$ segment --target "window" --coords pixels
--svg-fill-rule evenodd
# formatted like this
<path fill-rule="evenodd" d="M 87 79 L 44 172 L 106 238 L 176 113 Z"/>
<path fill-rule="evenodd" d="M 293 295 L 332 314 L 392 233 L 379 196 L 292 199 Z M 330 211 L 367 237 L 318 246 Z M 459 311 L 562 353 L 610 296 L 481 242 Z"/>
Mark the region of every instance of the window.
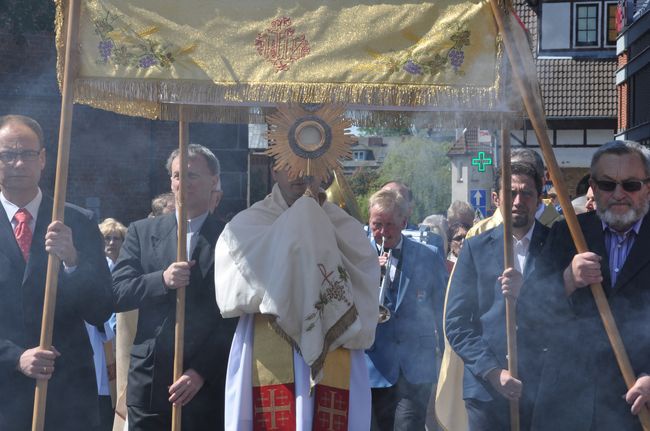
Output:
<path fill-rule="evenodd" d="M 538 32 L 539 38 L 539 55 L 552 57 L 557 56 L 566 57 L 587 58 L 591 57 L 604 58 L 615 57 L 616 40 L 618 36 L 617 25 L 617 0 L 574 0 L 570 1 L 556 0 L 547 0 L 540 3 L 541 7 L 540 11 Z"/>
<path fill-rule="evenodd" d="M 576 4 L 576 46 L 581 47 L 587 47 L 598 46 L 598 4 Z"/>
<path fill-rule="evenodd" d="M 617 24 L 617 13 L 618 5 L 615 3 L 607 3 L 606 6 L 607 13 L 606 16 L 606 36 L 605 45 L 615 45 L 618 33 Z"/>
<path fill-rule="evenodd" d="M 356 160 L 360 161 L 365 160 L 365 152 L 363 151 L 353 151 L 353 159 Z"/>

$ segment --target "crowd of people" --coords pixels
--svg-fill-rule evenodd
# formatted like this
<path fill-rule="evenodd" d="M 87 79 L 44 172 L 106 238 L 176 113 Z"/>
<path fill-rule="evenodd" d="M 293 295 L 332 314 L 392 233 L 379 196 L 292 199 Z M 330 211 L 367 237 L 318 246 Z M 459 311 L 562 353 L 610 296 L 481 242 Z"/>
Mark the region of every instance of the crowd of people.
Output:
<path fill-rule="evenodd" d="M 166 164 L 171 191 L 154 199 L 150 216 L 125 226 L 110 217 L 96 226 L 91 212 L 66 203 L 65 222 L 51 220 L 52 200 L 38 187 L 46 156 L 41 126 L 28 116 L 0 116 L 0 381 L 0 430 L 30 430 L 36 381 L 49 380 L 45 430 L 147 431 L 171 429 L 172 405 L 181 406 L 184 430 L 417 430 L 442 428 L 449 431 L 510 430 L 509 401 L 518 401 L 522 430 L 642 430 L 637 415 L 650 404 L 650 333 L 645 325 L 650 321 L 650 255 L 645 248 L 650 236 L 650 150 L 630 140 L 606 143 L 593 155 L 585 213 L 577 217 L 591 251 L 577 253 L 568 227 L 551 199 L 543 201 L 544 167 L 538 153 L 524 148 L 512 151 L 511 167 L 513 267 L 504 266 L 504 228 L 501 210 L 481 221 L 468 203 L 454 201 L 446 214 L 427 217 L 418 228 L 408 224 L 414 207 L 413 194 L 400 180 L 386 183 L 369 198 L 367 227 L 328 201 L 316 183 L 274 168 L 272 193 L 225 224 L 214 214 L 221 198 L 220 162 L 207 147 L 189 144 L 185 201 L 187 216 L 186 261 L 177 261 L 178 221 L 175 205 L 180 183 L 179 150 L 171 153 Z M 588 286 L 601 282 L 638 380 L 631 389 L 625 385 Z M 39 344 L 48 253 L 61 261 L 52 347 L 42 349 Z M 182 376 L 173 379 L 176 290 L 187 289 Z M 507 364 L 505 299 L 517 303 L 518 375 L 512 375 Z M 497 174 L 492 198 L 496 207 L 503 200 L 501 175 Z M 405 234 L 415 229 L 428 234 L 416 237 Z"/>

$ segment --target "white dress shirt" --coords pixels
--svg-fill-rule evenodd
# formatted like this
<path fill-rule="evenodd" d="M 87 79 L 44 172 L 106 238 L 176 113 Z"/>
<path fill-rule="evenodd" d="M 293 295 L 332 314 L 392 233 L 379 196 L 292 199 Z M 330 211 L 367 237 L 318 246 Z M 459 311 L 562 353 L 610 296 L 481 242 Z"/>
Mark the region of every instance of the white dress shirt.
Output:
<path fill-rule="evenodd" d="M 0 194 L 0 200 L 14 231 L 18 224 L 18 221 L 14 217 L 17 211 L 24 208 L 31 214 L 32 218 L 29 224 L 32 233 L 35 231 L 36 221 L 42 198 L 42 193 L 39 187 L 36 197 L 26 205 L 24 207 L 20 207 L 9 201 L 1 191 Z"/>
<path fill-rule="evenodd" d="M 524 237 L 519 240 L 513 236 L 514 265 L 515 269 L 522 274 L 523 274 L 533 232 L 535 224 L 534 223 Z"/>

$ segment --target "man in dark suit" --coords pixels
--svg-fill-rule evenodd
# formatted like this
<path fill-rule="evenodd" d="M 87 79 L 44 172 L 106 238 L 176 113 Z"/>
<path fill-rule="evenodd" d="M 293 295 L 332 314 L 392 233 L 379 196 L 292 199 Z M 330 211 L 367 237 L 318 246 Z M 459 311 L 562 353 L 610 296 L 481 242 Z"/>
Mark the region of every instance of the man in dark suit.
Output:
<path fill-rule="evenodd" d="M 3 116 L 0 120 L 0 261 L 0 430 L 25 430 L 30 428 L 36 379 L 49 379 L 45 423 L 45 430 L 90 430 L 98 420 L 97 394 L 91 349 L 83 320 L 101 326 L 111 313 L 110 277 L 103 253 L 101 236 L 88 211 L 66 204 L 64 215 L 65 224 L 51 220 L 53 201 L 43 195 L 38 185 L 46 161 L 42 129 L 34 119 L 21 116 Z M 39 345 L 48 253 L 56 255 L 62 262 L 59 274 L 52 349 L 40 349 Z"/>
<path fill-rule="evenodd" d="M 632 141 L 614 141 L 601 146 L 593 155 L 589 183 L 595 193 L 596 210 L 577 217 L 590 251 L 577 254 L 566 223 L 561 221 L 552 227 L 539 267 L 541 275 L 547 275 L 539 283 L 546 286 L 545 305 L 565 314 L 554 314 L 551 346 L 542 378 L 533 420 L 535 429 L 607 430 L 641 430 L 640 422 L 634 415 L 648 399 L 647 377 L 639 377 L 637 384 L 627 395 L 627 401 L 634 406 L 633 413 L 623 396 L 627 390 L 607 337 L 592 294 L 588 286 L 594 283 L 601 283 L 628 353 L 633 370 L 638 377 L 650 371 L 650 289 L 648 283 L 650 279 L 650 221 L 647 213 L 650 200 L 650 153 L 648 149 Z"/>
<path fill-rule="evenodd" d="M 505 430 L 510 428 L 508 400 L 521 399 L 522 429 L 527 429 L 532 403 L 537 386 L 534 375 L 539 372 L 540 362 L 543 358 L 543 343 L 532 345 L 534 326 L 526 321 L 526 312 L 520 309 L 517 315 L 519 345 L 520 379 L 513 378 L 507 369 L 507 359 L 505 309 L 505 295 L 511 295 L 522 304 L 528 302 L 529 290 L 521 290 L 524 279 L 531 274 L 549 229 L 535 220 L 535 212 L 541 200 L 542 181 L 532 165 L 525 163 L 513 163 L 511 180 L 513 197 L 512 210 L 512 221 L 514 268 L 504 269 L 504 234 L 502 225 L 466 240 L 458 258 L 449 287 L 445 320 L 446 335 L 452 348 L 462 359 L 465 366 L 463 392 L 470 430 Z M 496 179 L 496 188 L 500 190 L 500 179 Z"/>
<path fill-rule="evenodd" d="M 214 430 L 223 428 L 224 383 L 228 354 L 236 322 L 232 319 L 221 319 L 214 292 L 214 246 L 223 226 L 210 212 L 211 195 L 219 184 L 219 162 L 210 150 L 198 145 L 189 145 L 186 204 L 188 219 L 188 236 L 187 241 L 189 262 L 176 262 L 177 232 L 177 215 L 173 213 L 138 221 L 130 226 L 113 273 L 113 290 L 118 312 L 139 308 L 138 326 L 132 350 L 127 390 L 128 421 L 130 430 L 158 430 L 171 428 L 171 403 L 183 405 L 182 423 L 185 430 Z M 177 381 L 173 382 L 173 362 L 176 289 L 186 287 L 186 320 L 184 354 L 184 373 Z M 167 167 L 171 177 L 171 188 L 176 196 L 179 188 L 179 167 L 178 151 L 174 151 L 168 159 Z"/>
<path fill-rule="evenodd" d="M 424 429 L 427 406 L 433 385 L 437 379 L 437 354 L 443 346 L 439 338 L 447 273 L 442 253 L 436 248 L 405 237 L 400 233 L 407 221 L 408 203 L 402 195 L 392 190 L 381 190 L 370 197 L 369 210 L 369 227 L 372 235 L 371 243 L 378 247 L 379 261 L 384 270 L 383 297 L 379 300 L 390 312 L 390 319 L 378 325 L 374 344 L 365 352 L 372 390 L 373 430 L 410 429 Z"/>

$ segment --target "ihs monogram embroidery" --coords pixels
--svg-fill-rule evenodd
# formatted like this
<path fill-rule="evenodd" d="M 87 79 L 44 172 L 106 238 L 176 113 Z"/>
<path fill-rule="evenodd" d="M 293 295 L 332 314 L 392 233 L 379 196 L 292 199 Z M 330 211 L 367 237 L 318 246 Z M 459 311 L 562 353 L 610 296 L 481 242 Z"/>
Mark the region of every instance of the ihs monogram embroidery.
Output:
<path fill-rule="evenodd" d="M 255 40 L 255 46 L 258 53 L 275 67 L 277 72 L 288 70 L 291 64 L 304 57 L 310 53 L 310 46 L 304 34 L 296 35 L 291 19 L 287 17 L 282 17 L 272 21 L 270 27 L 258 34 Z"/>

